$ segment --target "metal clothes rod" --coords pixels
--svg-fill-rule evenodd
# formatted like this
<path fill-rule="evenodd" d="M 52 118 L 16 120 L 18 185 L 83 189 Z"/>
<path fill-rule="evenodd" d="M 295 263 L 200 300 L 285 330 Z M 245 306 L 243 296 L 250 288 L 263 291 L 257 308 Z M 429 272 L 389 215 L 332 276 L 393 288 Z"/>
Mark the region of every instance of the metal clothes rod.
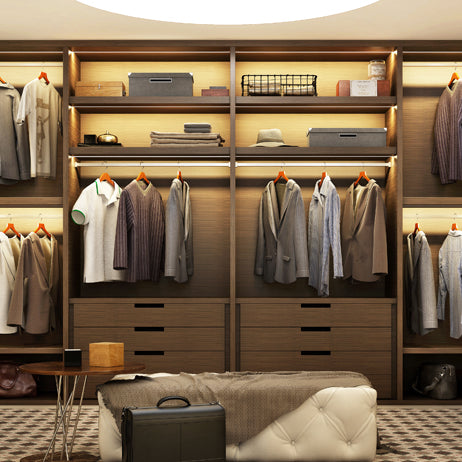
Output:
<path fill-rule="evenodd" d="M 311 161 L 303 162 L 286 162 L 282 161 L 280 162 L 236 162 L 236 167 L 305 167 L 391 167 L 391 162 L 327 162 L 309 162 Z"/>
<path fill-rule="evenodd" d="M 62 63 L 54 62 L 0 62 L 0 67 L 62 67 L 63 65 Z"/>
<path fill-rule="evenodd" d="M 424 67 L 422 68 L 429 67 L 461 67 L 462 63 L 460 62 L 435 62 L 430 63 L 424 62 L 426 63 L 412 62 L 405 62 L 404 64 L 403 62 L 403 67 Z"/>
<path fill-rule="evenodd" d="M 205 163 L 197 162 L 146 162 L 141 162 L 75 162 L 74 165 L 76 167 L 184 167 L 188 166 L 195 167 L 230 167 L 230 162 L 203 162 Z"/>
<path fill-rule="evenodd" d="M 419 213 L 415 214 L 409 215 L 404 215 L 403 219 L 421 221 L 428 219 L 440 219 L 449 220 L 462 219 L 462 215 L 449 213 L 447 214 L 436 214 L 428 215 L 424 213 L 420 214 Z"/>
<path fill-rule="evenodd" d="M 4 220 L 25 219 L 50 220 L 62 220 L 62 216 L 60 215 L 49 215 L 37 213 L 38 214 L 19 214 L 13 213 L 11 214 L 2 214 L 0 215 L 0 219 Z"/>

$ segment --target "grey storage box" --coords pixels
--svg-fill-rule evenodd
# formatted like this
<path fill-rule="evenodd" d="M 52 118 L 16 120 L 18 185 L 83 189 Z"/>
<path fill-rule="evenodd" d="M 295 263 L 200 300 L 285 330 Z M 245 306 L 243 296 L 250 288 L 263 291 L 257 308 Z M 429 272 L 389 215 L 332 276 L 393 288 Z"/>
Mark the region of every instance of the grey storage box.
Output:
<path fill-rule="evenodd" d="M 129 96 L 193 96 L 193 77 L 192 73 L 129 73 Z"/>
<path fill-rule="evenodd" d="M 386 141 L 387 128 L 309 128 L 307 133 L 308 141 L 308 146 L 313 147 L 346 147 L 350 146 L 355 147 L 386 147 Z"/>

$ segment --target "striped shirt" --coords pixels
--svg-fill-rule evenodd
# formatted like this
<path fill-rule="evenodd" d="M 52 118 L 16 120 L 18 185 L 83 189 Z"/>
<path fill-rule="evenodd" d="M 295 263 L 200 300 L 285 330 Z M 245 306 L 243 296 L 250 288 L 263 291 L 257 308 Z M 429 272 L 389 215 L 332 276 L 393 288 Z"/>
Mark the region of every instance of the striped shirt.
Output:
<path fill-rule="evenodd" d="M 462 143 L 460 139 L 462 136 L 461 121 L 462 109 L 462 85 L 457 80 L 452 90 L 447 86 L 441 96 L 437 108 L 434 129 L 434 143 L 432 155 L 431 173 L 440 175 L 441 184 L 446 184 L 453 183 L 458 180 L 462 180 Z"/>
<path fill-rule="evenodd" d="M 160 277 L 160 272 L 164 262 L 164 240 L 165 218 L 164 209 L 160 193 L 150 182 L 147 186 L 143 181 L 133 180 L 121 193 L 119 204 L 114 253 L 114 269 L 128 269 L 126 281 L 131 282 L 146 280 L 157 282 Z"/>

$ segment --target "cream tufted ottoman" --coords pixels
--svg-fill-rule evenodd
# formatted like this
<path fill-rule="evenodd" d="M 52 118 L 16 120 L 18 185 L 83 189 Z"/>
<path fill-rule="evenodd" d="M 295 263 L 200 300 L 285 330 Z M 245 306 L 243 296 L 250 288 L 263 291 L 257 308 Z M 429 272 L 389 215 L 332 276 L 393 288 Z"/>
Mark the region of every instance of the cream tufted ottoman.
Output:
<path fill-rule="evenodd" d="M 373 461 L 376 453 L 376 391 L 368 386 L 358 386 L 356 387 L 331 387 L 320 390 L 291 412 L 284 414 L 250 439 L 238 445 L 227 445 L 227 461 L 279 462 L 286 461 L 336 461 Z M 103 462 L 120 462 L 122 458 L 121 436 L 114 417 L 104 403 L 99 391 L 98 400 L 100 409 L 99 432 L 100 455 Z M 159 377 L 171 374 L 154 374 Z"/>

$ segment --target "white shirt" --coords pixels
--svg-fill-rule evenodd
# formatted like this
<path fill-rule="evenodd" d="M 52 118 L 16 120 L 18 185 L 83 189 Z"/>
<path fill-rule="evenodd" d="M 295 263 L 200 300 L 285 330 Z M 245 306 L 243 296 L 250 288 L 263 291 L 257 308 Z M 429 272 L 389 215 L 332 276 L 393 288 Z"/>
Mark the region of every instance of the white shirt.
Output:
<path fill-rule="evenodd" d="M 17 119 L 17 123 L 23 123 L 27 120 L 29 136 L 31 168 L 31 177 L 56 177 L 56 168 L 58 141 L 58 131 L 62 118 L 62 112 L 61 97 L 51 83 L 47 84 L 43 79 L 35 79 L 25 85 L 18 110 Z"/>
<path fill-rule="evenodd" d="M 113 269 L 114 245 L 121 188 L 114 181 L 114 187 L 105 181 L 101 182 L 97 179 L 83 190 L 73 207 L 71 217 L 76 224 L 84 225 L 84 269 L 83 282 L 90 283 L 125 279 L 125 271 Z"/>
<path fill-rule="evenodd" d="M 5 234 L 0 232 L 0 334 L 12 334 L 17 332 L 17 327 L 7 325 L 7 321 L 10 302 L 14 286 L 18 259 L 23 240 L 22 234 L 19 239 L 16 236 L 10 239 Z"/>

